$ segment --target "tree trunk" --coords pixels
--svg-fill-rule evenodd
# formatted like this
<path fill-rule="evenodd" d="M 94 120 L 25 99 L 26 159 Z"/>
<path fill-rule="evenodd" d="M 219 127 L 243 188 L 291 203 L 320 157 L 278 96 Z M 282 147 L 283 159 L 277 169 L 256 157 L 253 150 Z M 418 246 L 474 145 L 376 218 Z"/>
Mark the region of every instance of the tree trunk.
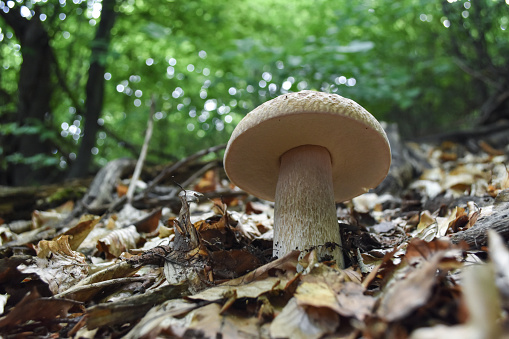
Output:
<path fill-rule="evenodd" d="M 115 8 L 115 0 L 104 0 L 101 18 L 92 46 L 91 60 L 86 88 L 85 117 L 84 132 L 78 152 L 77 160 L 73 164 L 69 173 L 69 177 L 73 178 L 87 176 L 92 159 L 91 149 L 94 147 L 96 140 L 96 135 L 99 128 L 97 121 L 101 115 L 103 104 L 105 80 L 104 76 L 106 65 L 106 60 L 111 37 L 111 30 L 114 26 L 116 15 Z"/>
<path fill-rule="evenodd" d="M 7 23 L 13 30 L 20 43 L 23 61 L 20 68 L 18 86 L 18 99 L 17 116 L 10 120 L 17 122 L 19 126 L 31 124 L 38 122 L 47 123 L 52 117 L 50 106 L 50 101 L 53 90 L 51 82 L 51 61 L 52 52 L 49 42 L 49 37 L 37 15 L 29 20 L 22 17 L 16 7 L 6 13 L 2 10 L 0 13 Z M 41 140 L 37 134 L 31 133 L 12 137 L 8 145 L 4 145 L 6 154 L 20 153 L 24 159 L 39 154 L 51 154 L 51 143 Z M 8 164 L 6 183 L 12 185 L 24 185 L 45 180 L 48 176 L 41 171 L 34 171 L 30 165 L 19 164 L 15 165 Z"/>

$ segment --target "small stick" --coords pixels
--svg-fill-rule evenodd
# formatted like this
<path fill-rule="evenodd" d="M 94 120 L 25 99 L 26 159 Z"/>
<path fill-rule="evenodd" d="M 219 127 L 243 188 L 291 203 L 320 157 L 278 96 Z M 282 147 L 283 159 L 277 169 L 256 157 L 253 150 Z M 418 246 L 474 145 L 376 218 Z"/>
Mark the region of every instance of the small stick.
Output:
<path fill-rule="evenodd" d="M 149 116 L 148 120 L 146 133 L 144 141 L 132 178 L 126 195 L 127 199 L 127 204 L 131 205 L 133 200 L 134 192 L 136 185 L 136 183 L 141 173 L 142 167 L 147 154 L 148 149 L 148 145 L 150 141 L 152 135 L 153 127 L 153 117 L 155 109 L 155 101 L 152 95 L 151 103 L 151 107 Z"/>
<path fill-rule="evenodd" d="M 147 198 L 147 194 L 155 188 L 157 184 L 184 165 L 208 154 L 216 152 L 222 149 L 226 148 L 226 144 L 222 144 L 198 151 L 198 152 L 171 165 L 162 170 L 156 178 L 152 180 L 142 192 L 136 195 L 133 199 L 135 201 L 141 201 Z M 109 214 L 120 206 L 126 203 L 127 199 L 126 196 L 123 196 L 110 205 L 106 207 L 107 211 L 105 215 Z M 177 196 L 173 193 L 173 197 Z"/>
<path fill-rule="evenodd" d="M 117 285 L 130 283 L 137 282 L 142 282 L 154 280 L 156 279 L 153 277 L 149 277 L 146 276 L 142 277 L 129 277 L 117 278 L 104 281 L 100 282 L 93 283 L 81 286 L 76 286 L 69 289 L 63 292 L 57 294 L 52 297 L 54 298 L 64 298 L 69 295 L 85 291 L 92 289 L 100 289 Z"/>
<path fill-rule="evenodd" d="M 186 187 L 191 184 L 191 183 L 210 169 L 214 168 L 216 165 L 216 163 L 217 162 L 213 161 L 208 163 L 193 174 L 185 181 L 180 186 L 179 184 L 180 189 L 175 188 L 169 193 L 167 197 L 170 198 L 176 197 L 178 193 L 182 187 Z"/>
<path fill-rule="evenodd" d="M 144 191 L 144 195 L 150 192 L 155 186 L 172 173 L 184 165 L 201 157 L 210 153 L 213 153 L 225 148 L 226 148 L 226 143 L 221 145 L 214 146 L 206 149 L 201 150 L 192 155 L 177 162 L 170 166 L 165 168 L 157 177 L 152 180 Z"/>

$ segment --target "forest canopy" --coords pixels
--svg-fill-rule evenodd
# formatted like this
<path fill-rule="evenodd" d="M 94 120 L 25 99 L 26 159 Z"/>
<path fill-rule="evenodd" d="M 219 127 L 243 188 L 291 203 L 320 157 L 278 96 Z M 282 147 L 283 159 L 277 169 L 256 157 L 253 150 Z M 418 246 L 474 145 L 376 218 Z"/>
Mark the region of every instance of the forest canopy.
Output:
<path fill-rule="evenodd" d="M 397 123 L 403 136 L 412 137 L 449 130 L 471 129 L 481 124 L 490 124 L 509 117 L 509 0 L 454 1 L 422 0 L 307 1 L 245 0 L 236 1 L 196 0 L 179 1 L 121 0 L 0 0 L 0 11 L 0 185 L 21 185 L 87 175 L 111 159 L 138 156 L 149 117 L 153 112 L 154 129 L 147 160 L 153 164 L 170 162 L 203 148 L 226 142 L 235 126 L 245 114 L 258 105 L 281 94 L 306 89 L 336 93 L 357 101 L 379 120 Z"/>

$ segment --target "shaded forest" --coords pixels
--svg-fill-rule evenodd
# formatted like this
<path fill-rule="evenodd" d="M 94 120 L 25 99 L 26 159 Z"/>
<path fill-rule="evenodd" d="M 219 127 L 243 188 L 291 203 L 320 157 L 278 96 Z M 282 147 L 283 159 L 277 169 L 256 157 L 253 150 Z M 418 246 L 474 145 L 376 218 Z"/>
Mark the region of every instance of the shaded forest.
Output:
<path fill-rule="evenodd" d="M 282 93 L 311 89 L 340 94 L 359 102 L 379 120 L 397 123 L 404 138 L 457 130 L 471 130 L 507 119 L 509 91 L 509 41 L 508 37 L 509 5 L 504 1 L 365 1 L 354 3 L 347 1 L 294 1 L 291 5 L 269 0 L 228 3 L 212 1 L 160 2 L 131 0 L 61 1 L 0 1 L 0 59 L 3 67 L 0 77 L 0 185 L 24 185 L 56 181 L 66 177 L 83 177 L 95 172 L 109 160 L 125 156 L 136 157 L 140 151 L 151 106 L 154 111 L 155 128 L 147 161 L 151 164 L 168 163 L 204 148 L 226 142 L 234 127 L 246 113 L 261 103 Z"/>
<path fill-rule="evenodd" d="M 7 338 L 287 338 L 454 339 L 509 338 L 509 166 L 509 37 L 509 0 L 448 1 L 428 0 L 305 1 L 243 0 L 239 1 L 61 0 L 0 0 L 0 207 L 0 336 Z"/>

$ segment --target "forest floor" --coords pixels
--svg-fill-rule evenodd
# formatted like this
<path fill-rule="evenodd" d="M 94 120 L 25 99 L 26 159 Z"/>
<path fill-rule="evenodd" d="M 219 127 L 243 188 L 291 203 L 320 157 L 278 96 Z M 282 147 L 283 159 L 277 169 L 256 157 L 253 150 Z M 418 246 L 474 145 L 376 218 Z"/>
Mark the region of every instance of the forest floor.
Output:
<path fill-rule="evenodd" d="M 404 148 L 420 165 L 411 167 L 411 175 L 401 179 L 401 170 L 408 161 L 399 161 L 391 170 L 391 178 L 396 184 L 382 191 L 367 193 L 337 206 L 347 267 L 341 270 L 332 262 L 318 262 L 314 250 L 300 258 L 296 251 L 274 261 L 272 257 L 273 204 L 248 195 L 228 183 L 219 160 L 201 161 L 201 157 L 219 151 L 222 147 L 212 148 L 164 168 L 148 170 L 133 184 L 134 194 L 128 194 L 133 162 L 122 160 L 114 161 L 100 171 L 81 199 L 71 199 L 53 208 L 30 210 L 30 220 L 3 220 L 0 231 L 0 334 L 5 338 L 33 337 L 116 338 L 401 338 L 488 338 L 509 337 L 509 252 L 504 239 L 509 236 L 509 174 L 507 166 L 507 151 L 477 139 L 475 147 L 456 142 L 424 143 L 405 143 Z M 174 185 L 179 181 L 186 191 Z"/>

